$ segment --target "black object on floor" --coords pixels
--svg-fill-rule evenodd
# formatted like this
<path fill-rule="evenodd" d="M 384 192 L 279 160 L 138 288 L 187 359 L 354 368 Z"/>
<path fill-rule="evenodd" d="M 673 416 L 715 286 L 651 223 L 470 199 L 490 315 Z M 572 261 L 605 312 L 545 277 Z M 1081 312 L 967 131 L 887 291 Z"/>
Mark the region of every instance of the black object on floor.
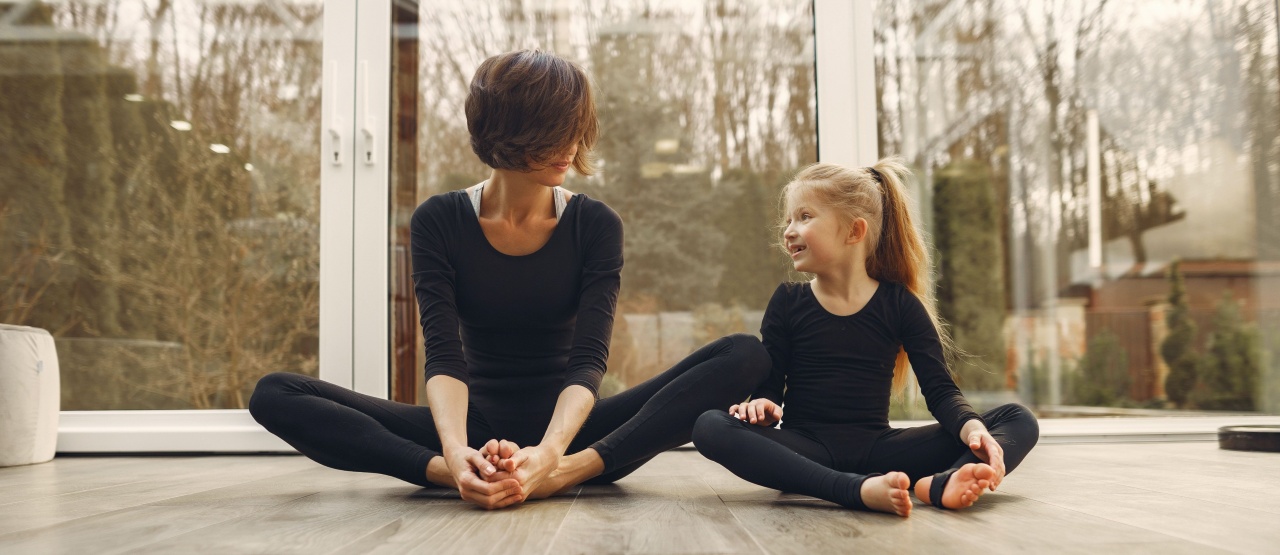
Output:
<path fill-rule="evenodd" d="M 1280 452 L 1280 426 L 1274 425 L 1243 425 L 1241 426 L 1225 426 L 1218 429 L 1219 448 L 1230 450 Z"/>

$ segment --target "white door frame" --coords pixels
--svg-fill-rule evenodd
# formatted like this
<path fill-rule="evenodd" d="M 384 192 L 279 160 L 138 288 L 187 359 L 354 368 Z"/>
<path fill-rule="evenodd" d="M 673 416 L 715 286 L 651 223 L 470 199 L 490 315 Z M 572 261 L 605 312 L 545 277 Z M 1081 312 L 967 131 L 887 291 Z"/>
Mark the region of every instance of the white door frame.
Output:
<path fill-rule="evenodd" d="M 352 382 L 349 386 L 355 391 L 383 399 L 389 398 L 390 386 L 391 316 L 390 235 L 390 174 L 391 84 L 392 10 L 390 2 L 361 2 L 357 18 L 355 76 L 356 161 L 354 165 L 354 242 L 352 335 L 353 339 Z"/>
<path fill-rule="evenodd" d="M 857 167 L 871 165 L 878 159 L 874 61 L 873 20 L 875 3 L 870 1 L 828 0 L 815 0 L 813 5 L 815 25 L 815 75 L 817 95 L 818 161 L 835 163 Z"/>
<path fill-rule="evenodd" d="M 353 376 L 354 337 L 353 288 L 360 285 L 353 270 L 353 253 L 355 249 L 353 186 L 357 165 L 357 151 L 355 107 L 356 40 L 357 4 L 344 0 L 325 0 L 323 19 L 323 80 L 321 129 L 319 313 L 319 378 L 348 388 L 363 383 Z M 259 426 L 245 410 L 125 410 L 121 411 L 63 411 L 60 415 L 57 451 L 63 453 L 104 452 L 233 452 L 292 451 L 291 447 Z M 372 66 L 385 73 L 390 68 L 385 64 Z M 386 111 L 375 112 L 385 119 Z"/>

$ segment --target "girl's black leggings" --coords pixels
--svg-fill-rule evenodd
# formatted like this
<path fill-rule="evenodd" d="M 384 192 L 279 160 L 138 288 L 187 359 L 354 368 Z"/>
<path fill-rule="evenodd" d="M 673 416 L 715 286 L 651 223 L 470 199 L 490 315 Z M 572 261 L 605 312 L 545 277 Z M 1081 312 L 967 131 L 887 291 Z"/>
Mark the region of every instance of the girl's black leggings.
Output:
<path fill-rule="evenodd" d="M 261 425 L 313 460 L 336 469 L 385 474 L 425 487 L 433 487 L 426 479 L 426 468 L 430 459 L 441 454 L 441 445 L 430 409 L 367 396 L 311 377 L 288 373 L 275 373 L 262 377 L 250 401 L 250 412 Z M 670 369 L 622 393 L 598 401 L 566 453 L 574 453 L 590 447 L 597 451 L 605 463 L 605 472 L 590 483 L 609 483 L 620 479 L 660 453 L 690 441 L 694 424 L 701 413 L 713 408 L 725 408 L 746 398 L 769 373 L 769 358 L 757 337 L 740 333 L 707 344 Z M 492 430 L 472 402 L 467 421 L 468 445 L 477 449 L 490 439 L 541 437 L 543 430 Z"/>
<path fill-rule="evenodd" d="M 981 461 L 968 447 L 937 424 L 913 428 L 889 428 L 874 437 L 863 462 L 853 469 L 835 469 L 830 449 L 868 449 L 864 446 L 824 445 L 812 435 L 796 430 L 765 427 L 742 422 L 721 409 L 708 411 L 697 419 L 692 441 L 704 456 L 719 463 L 741 478 L 765 487 L 824 499 L 850 508 L 865 509 L 860 494 L 862 482 L 868 477 L 894 471 L 906 472 L 913 484 L 924 476 L 935 475 L 930 497 L 934 505 L 940 506 L 941 493 L 952 472 L 964 465 Z M 1006 472 L 1012 472 L 1035 445 L 1039 436 L 1038 422 L 1029 410 L 1017 404 L 1008 404 L 983 413 L 981 417 L 992 435 L 1002 447 Z"/>

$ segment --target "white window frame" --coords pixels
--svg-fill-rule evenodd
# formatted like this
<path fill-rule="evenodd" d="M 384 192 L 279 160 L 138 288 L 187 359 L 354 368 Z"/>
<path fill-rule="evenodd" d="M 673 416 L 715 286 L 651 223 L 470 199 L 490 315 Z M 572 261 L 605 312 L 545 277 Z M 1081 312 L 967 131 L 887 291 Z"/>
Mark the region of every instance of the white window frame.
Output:
<path fill-rule="evenodd" d="M 357 21 L 381 21 L 389 29 L 389 18 L 371 20 L 360 16 L 377 2 L 357 4 L 344 0 L 325 0 L 323 19 L 324 84 L 321 123 L 320 243 L 319 378 L 338 385 L 368 390 L 377 382 L 353 374 L 357 323 L 362 325 L 361 314 L 354 314 L 354 289 L 368 285 L 366 277 L 356 272 L 354 253 L 359 240 L 369 240 L 355 233 L 356 194 L 357 148 L 364 143 L 357 140 L 356 93 Z M 246 410 L 126 410 L 118 411 L 62 411 L 60 417 L 57 451 L 61 453 L 114 452 L 287 452 L 293 449 L 257 424 Z M 387 64 L 369 65 L 388 72 Z M 335 164 L 332 159 L 335 148 L 341 159 Z M 386 96 L 385 88 L 372 92 Z M 385 120 L 386 110 L 375 112 Z M 385 236 L 374 243 L 385 244 Z"/>

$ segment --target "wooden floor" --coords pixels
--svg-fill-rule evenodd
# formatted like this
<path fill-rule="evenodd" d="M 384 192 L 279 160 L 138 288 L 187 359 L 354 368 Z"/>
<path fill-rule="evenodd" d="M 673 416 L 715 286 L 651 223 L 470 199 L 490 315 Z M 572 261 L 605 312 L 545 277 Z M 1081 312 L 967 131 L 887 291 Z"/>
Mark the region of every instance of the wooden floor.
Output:
<path fill-rule="evenodd" d="M 332 471 L 298 456 L 119 457 L 62 457 L 43 465 L 0 469 L 0 553 L 491 553 L 849 553 L 1022 553 L 1027 552 L 1278 553 L 1280 544 L 1280 454 L 1222 452 L 1211 442 L 1042 446 L 995 492 L 968 511 L 946 512 L 917 504 L 910 519 L 851 511 L 810 498 L 781 494 L 745 483 L 688 449 L 664 454 L 615 486 L 582 488 L 568 496 L 492 513 L 477 509 L 444 492 L 423 490 L 388 477 Z"/>

